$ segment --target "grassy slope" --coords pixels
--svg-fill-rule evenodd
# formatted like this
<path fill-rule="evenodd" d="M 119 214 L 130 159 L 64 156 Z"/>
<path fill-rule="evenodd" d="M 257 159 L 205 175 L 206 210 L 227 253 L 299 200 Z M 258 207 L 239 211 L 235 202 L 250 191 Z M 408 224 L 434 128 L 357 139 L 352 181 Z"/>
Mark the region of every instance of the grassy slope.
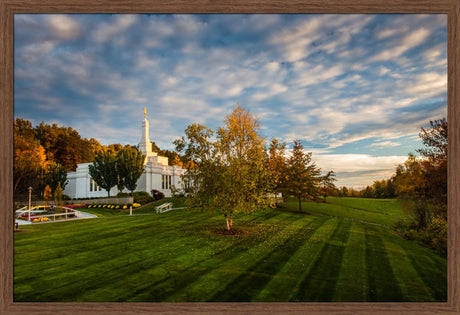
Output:
<path fill-rule="evenodd" d="M 298 205 L 287 203 L 281 210 L 273 210 L 237 217 L 235 223 L 236 227 L 243 227 L 251 233 L 241 236 L 220 236 L 210 233 L 213 229 L 223 226 L 223 217 L 191 211 L 177 210 L 159 215 L 146 215 L 153 210 L 154 205 L 139 210 L 143 215 L 131 216 L 117 216 L 86 220 L 27 226 L 24 233 L 15 233 L 14 261 L 15 301 L 445 301 L 447 292 L 446 260 L 415 244 L 401 239 L 388 227 L 360 222 L 365 221 L 390 225 L 394 217 L 399 215 L 398 207 L 391 203 L 389 215 L 383 210 L 389 205 L 373 200 L 330 199 L 333 204 L 304 203 L 305 210 L 316 215 L 305 215 L 292 212 Z"/>

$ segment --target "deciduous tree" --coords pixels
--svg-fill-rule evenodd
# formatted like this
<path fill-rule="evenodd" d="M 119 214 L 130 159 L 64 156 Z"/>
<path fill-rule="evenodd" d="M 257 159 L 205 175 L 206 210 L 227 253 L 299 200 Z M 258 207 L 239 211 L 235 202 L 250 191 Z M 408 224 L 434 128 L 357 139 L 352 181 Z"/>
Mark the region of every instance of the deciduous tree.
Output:
<path fill-rule="evenodd" d="M 54 192 L 58 186 L 59 183 L 61 187 L 64 190 L 68 182 L 67 177 L 67 172 L 59 163 L 53 162 L 47 166 L 47 168 L 44 179 L 45 180 L 45 184 L 50 186 L 49 187 L 51 188 L 52 192 Z"/>
<path fill-rule="evenodd" d="M 101 153 L 96 156 L 93 162 L 89 167 L 89 174 L 98 185 L 107 191 L 109 198 L 111 188 L 117 185 L 118 179 L 116 168 L 116 155 L 110 150 Z"/>
<path fill-rule="evenodd" d="M 267 194 L 270 190 L 267 184 L 268 172 L 268 165 L 265 150 L 265 141 L 258 133 L 260 126 L 258 121 L 249 111 L 237 106 L 230 115 L 225 116 L 224 127 L 218 128 L 216 141 L 212 141 L 214 132 L 207 127 L 197 124 L 190 125 L 185 132 L 187 136 L 175 141 L 177 152 L 184 152 L 184 157 L 190 161 L 186 179 L 190 186 L 188 203 L 205 211 L 218 211 L 224 215 L 228 231 L 233 228 L 233 215 L 239 213 L 248 213 L 264 207 L 268 204 Z"/>
<path fill-rule="evenodd" d="M 139 150 L 128 147 L 124 147 L 117 153 L 116 164 L 116 168 L 118 179 L 118 184 L 120 192 L 124 186 L 125 187 L 133 193 L 137 186 L 137 182 L 144 170 L 144 166 L 145 156 Z"/>
<path fill-rule="evenodd" d="M 272 138 L 269 146 L 267 158 L 268 168 L 269 173 L 271 177 L 271 181 L 273 184 L 273 191 L 276 193 L 282 193 L 283 199 L 287 199 L 286 180 L 286 171 L 287 167 L 286 164 L 285 151 L 286 143 L 282 142 L 280 143 L 276 138 Z"/>
<path fill-rule="evenodd" d="M 32 138 L 27 138 L 19 134 L 15 133 L 14 137 L 13 170 L 13 187 L 15 194 L 19 194 L 26 193 L 28 187 L 32 187 L 36 191 L 42 191 L 43 187 L 43 175 L 47 165 L 46 156 L 44 148 L 40 145 L 38 141 Z"/>
<path fill-rule="evenodd" d="M 52 195 L 52 191 L 49 185 L 46 185 L 45 189 L 44 190 L 43 196 L 44 200 L 44 204 L 46 208 L 47 205 L 47 202 L 52 199 L 53 193 Z"/>

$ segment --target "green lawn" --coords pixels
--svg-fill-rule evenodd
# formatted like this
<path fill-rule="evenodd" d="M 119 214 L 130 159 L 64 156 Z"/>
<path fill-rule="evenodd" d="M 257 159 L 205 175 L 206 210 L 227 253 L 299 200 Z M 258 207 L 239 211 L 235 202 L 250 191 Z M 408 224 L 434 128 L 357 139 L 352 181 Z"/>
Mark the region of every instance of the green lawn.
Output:
<path fill-rule="evenodd" d="M 87 302 L 114 301 L 194 301 L 443 301 L 447 300 L 447 260 L 414 243 L 401 239 L 390 227 L 401 212 L 396 202 L 391 200 L 350 200 L 346 198 L 328 198 L 328 204 L 305 202 L 303 210 L 311 214 L 295 214 L 297 203 L 285 203 L 282 208 L 236 217 L 234 226 L 250 233 L 239 236 L 220 236 L 212 233 L 214 229 L 224 227 L 224 217 L 187 210 L 176 210 L 161 214 L 154 214 L 154 204 L 133 212 L 140 215 L 129 216 L 129 211 L 108 211 L 109 216 L 77 221 L 23 226 L 24 232 L 14 233 L 14 298 L 16 302 L 29 301 L 83 301 Z"/>
<path fill-rule="evenodd" d="M 404 218 L 403 212 L 399 203 L 396 199 L 378 199 L 356 198 L 349 198 L 327 197 L 327 203 L 317 202 L 306 202 L 302 203 L 302 212 L 313 214 L 326 215 L 354 220 L 362 221 L 389 226 L 393 226 L 400 220 Z M 281 210 L 298 211 L 298 201 L 293 199 L 285 203 L 280 205 Z"/>

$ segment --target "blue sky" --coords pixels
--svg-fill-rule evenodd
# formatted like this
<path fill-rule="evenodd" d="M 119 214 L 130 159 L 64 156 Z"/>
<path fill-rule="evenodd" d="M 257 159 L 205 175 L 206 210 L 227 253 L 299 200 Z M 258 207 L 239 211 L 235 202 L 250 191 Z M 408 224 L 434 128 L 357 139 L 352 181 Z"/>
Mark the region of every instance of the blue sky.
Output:
<path fill-rule="evenodd" d="M 447 15 L 301 15 L 93 15 L 56 15 L 20 15 L 14 16 L 14 68 L 15 116 L 30 120 L 35 125 L 42 121 L 73 127 L 83 137 L 96 139 L 103 144 L 135 144 L 139 142 L 143 108 L 147 107 L 151 139 L 164 149 L 173 149 L 172 141 L 182 136 L 186 127 L 195 121 L 215 129 L 238 103 L 258 117 L 262 127 L 261 134 L 268 138 L 274 137 L 291 145 L 294 139 L 300 139 L 319 167 L 326 171 L 333 169 L 337 174 L 337 186 L 361 187 L 391 176 L 399 163 L 421 146 L 418 136 L 421 127 L 447 115 Z"/>

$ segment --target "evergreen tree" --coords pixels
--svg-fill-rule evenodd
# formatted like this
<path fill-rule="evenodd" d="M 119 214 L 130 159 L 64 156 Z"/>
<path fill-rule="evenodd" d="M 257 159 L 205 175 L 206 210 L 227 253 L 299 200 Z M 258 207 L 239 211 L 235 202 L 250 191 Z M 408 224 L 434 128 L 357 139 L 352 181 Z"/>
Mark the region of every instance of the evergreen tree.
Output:
<path fill-rule="evenodd" d="M 311 159 L 312 153 L 305 153 L 302 145 L 300 141 L 294 139 L 294 146 L 290 157 L 287 164 L 287 186 L 289 193 L 298 199 L 299 209 L 300 213 L 302 211 L 301 200 L 306 198 L 310 199 L 314 199 L 318 196 L 319 190 L 318 185 L 320 180 L 319 176 L 320 174 L 320 170 Z"/>
<path fill-rule="evenodd" d="M 320 177 L 320 186 L 321 194 L 322 194 L 324 198 L 324 202 L 326 202 L 326 200 L 327 196 L 333 194 L 331 193 L 337 189 L 337 188 L 334 183 L 336 180 L 334 171 L 330 170 L 325 176 Z"/>

